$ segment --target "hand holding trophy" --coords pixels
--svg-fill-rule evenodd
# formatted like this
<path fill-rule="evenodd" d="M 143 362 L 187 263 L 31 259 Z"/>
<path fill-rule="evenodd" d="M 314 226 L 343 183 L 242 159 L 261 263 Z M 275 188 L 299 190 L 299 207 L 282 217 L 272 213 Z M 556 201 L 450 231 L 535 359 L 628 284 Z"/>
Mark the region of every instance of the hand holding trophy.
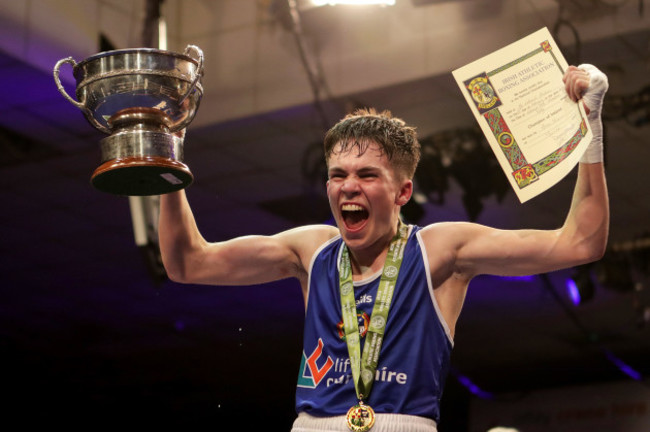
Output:
<path fill-rule="evenodd" d="M 101 140 L 101 165 L 92 173 L 91 182 L 96 189 L 116 195 L 140 196 L 159 195 L 183 189 L 192 183 L 193 176 L 189 169 L 182 161 L 185 129 L 193 119 L 199 106 L 203 91 L 200 81 L 203 71 L 203 52 L 196 46 L 188 45 L 183 54 L 149 48 L 129 49 L 102 52 L 77 63 L 70 57 L 57 61 L 53 73 L 57 88 L 63 96 L 82 111 L 91 125 L 109 136 Z M 76 82 L 76 100 L 69 96 L 63 87 L 59 77 L 61 64 L 71 64 Z"/>

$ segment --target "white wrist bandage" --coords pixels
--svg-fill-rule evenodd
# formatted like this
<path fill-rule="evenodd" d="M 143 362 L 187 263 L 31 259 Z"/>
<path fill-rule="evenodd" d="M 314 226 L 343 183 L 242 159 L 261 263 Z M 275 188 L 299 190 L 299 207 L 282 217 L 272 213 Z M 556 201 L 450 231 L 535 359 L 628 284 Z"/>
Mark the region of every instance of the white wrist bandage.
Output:
<path fill-rule="evenodd" d="M 589 109 L 588 120 L 593 136 L 592 141 L 583 155 L 580 160 L 581 163 L 596 163 L 603 162 L 603 129 L 601 117 L 603 101 L 609 86 L 607 76 L 594 66 L 589 64 L 583 64 L 577 67 L 587 72 L 590 76 L 590 83 L 588 88 L 583 97 L 583 101 Z"/>

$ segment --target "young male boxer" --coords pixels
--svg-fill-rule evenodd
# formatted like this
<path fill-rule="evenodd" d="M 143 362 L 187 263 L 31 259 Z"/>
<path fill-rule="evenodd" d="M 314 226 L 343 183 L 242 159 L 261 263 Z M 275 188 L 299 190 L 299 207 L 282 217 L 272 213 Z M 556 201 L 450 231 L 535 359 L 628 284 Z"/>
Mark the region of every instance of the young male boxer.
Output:
<path fill-rule="evenodd" d="M 366 109 L 347 116 L 332 128 L 324 139 L 329 178 L 326 192 L 337 227 L 321 225 L 303 226 L 271 236 L 248 236 L 211 244 L 200 235 L 184 192 L 162 195 L 159 229 L 161 253 L 170 279 L 185 283 L 217 285 L 251 285 L 287 278 L 299 279 L 306 307 L 303 354 L 296 398 L 297 417 L 293 432 L 361 430 L 386 431 L 435 431 L 440 417 L 440 401 L 453 344 L 454 331 L 471 278 L 480 274 L 509 275 L 530 275 L 575 266 L 599 259 L 604 252 L 608 236 L 609 208 L 603 164 L 601 106 L 608 85 L 606 76 L 592 66 L 569 67 L 563 79 L 570 99 L 585 103 L 594 137 L 579 166 L 573 198 L 563 225 L 555 230 L 501 230 L 473 223 L 456 222 L 436 223 L 423 227 L 403 225 L 399 213 L 413 193 L 413 176 L 421 153 L 414 128 L 389 114 Z"/>

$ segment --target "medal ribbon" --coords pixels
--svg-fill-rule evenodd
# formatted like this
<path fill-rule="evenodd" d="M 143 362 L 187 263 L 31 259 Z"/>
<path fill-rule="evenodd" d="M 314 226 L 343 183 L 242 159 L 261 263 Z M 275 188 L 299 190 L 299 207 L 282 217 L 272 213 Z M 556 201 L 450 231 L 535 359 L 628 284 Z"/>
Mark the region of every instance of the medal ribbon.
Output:
<path fill-rule="evenodd" d="M 408 226 L 400 222 L 397 233 L 391 241 L 383 269 L 373 308 L 362 355 L 360 359 L 360 338 L 353 284 L 351 262 L 347 246 L 343 247 L 339 272 L 341 303 L 345 337 L 351 364 L 352 376 L 358 400 L 362 400 L 369 396 L 374 380 L 389 310 L 394 292 L 396 282 L 403 259 L 404 250 L 408 239 Z"/>

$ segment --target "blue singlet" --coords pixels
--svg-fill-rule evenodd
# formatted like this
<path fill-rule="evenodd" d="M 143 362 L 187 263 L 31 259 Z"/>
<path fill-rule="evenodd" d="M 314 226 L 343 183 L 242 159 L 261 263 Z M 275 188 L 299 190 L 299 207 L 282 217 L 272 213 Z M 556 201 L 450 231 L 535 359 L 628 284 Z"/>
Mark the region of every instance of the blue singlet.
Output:
<path fill-rule="evenodd" d="M 366 401 L 377 413 L 397 413 L 427 417 L 439 422 L 441 396 L 449 366 L 449 360 L 453 344 L 448 327 L 442 318 L 434 296 L 424 248 L 416 226 L 411 228 L 386 327 L 374 384 L 370 396 Z M 308 299 L 304 332 L 303 353 L 296 394 L 296 410 L 315 416 L 331 416 L 345 414 L 357 401 L 351 374 L 347 348 L 343 335 L 339 289 L 338 266 L 343 243 L 341 237 L 337 236 L 322 246 L 316 253 L 310 265 Z M 360 331 L 363 337 L 366 330 L 379 283 L 381 271 L 373 277 L 354 283 Z"/>

